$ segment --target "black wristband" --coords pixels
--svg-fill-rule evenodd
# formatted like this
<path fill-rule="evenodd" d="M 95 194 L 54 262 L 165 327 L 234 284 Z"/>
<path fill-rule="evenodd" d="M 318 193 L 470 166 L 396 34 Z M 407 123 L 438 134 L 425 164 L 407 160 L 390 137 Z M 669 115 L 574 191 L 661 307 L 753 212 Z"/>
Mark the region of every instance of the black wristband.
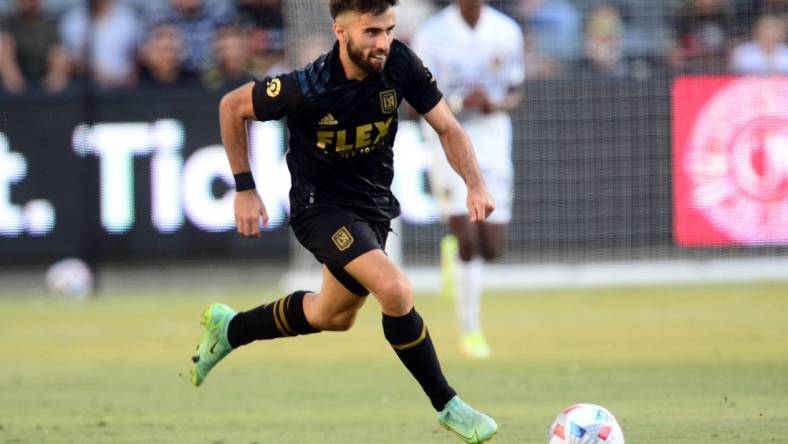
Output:
<path fill-rule="evenodd" d="M 251 172 L 243 172 L 238 174 L 234 174 L 235 188 L 237 192 L 248 190 L 257 188 L 256 186 Z"/>

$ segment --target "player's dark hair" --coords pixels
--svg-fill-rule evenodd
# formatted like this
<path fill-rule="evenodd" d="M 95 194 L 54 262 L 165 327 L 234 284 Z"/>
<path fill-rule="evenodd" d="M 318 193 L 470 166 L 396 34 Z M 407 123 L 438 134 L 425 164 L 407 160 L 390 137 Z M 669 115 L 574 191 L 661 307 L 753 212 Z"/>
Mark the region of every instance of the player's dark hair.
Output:
<path fill-rule="evenodd" d="M 330 13 L 332 18 L 335 20 L 338 16 L 347 11 L 352 11 L 364 14 L 369 13 L 375 15 L 379 15 L 385 12 L 391 7 L 397 6 L 399 0 L 330 0 Z"/>

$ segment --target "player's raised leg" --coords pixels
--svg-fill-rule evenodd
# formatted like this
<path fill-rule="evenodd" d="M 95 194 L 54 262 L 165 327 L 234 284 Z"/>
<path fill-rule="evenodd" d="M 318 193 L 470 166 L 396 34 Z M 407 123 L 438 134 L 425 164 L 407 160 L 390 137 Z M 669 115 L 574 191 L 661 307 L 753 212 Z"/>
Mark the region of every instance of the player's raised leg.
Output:
<path fill-rule="evenodd" d="M 201 385 L 212 368 L 235 348 L 248 344 L 256 340 L 263 340 L 316 333 L 324 330 L 335 331 L 344 331 L 352 326 L 358 311 L 366 299 L 350 292 L 341 285 L 324 266 L 323 271 L 323 283 L 319 293 L 298 291 L 278 300 L 237 314 L 226 305 L 218 303 L 211 304 L 203 313 L 201 322 L 205 327 L 202 339 L 193 360 L 194 364 L 191 370 L 191 382 L 197 386 Z"/>
<path fill-rule="evenodd" d="M 345 331 L 350 329 L 355 322 L 357 314 L 367 299 L 351 292 L 337 280 L 325 264 L 322 268 L 322 284 L 320 292 L 305 299 L 304 304 L 304 311 L 309 323 L 319 329 L 326 331 Z"/>
<path fill-rule="evenodd" d="M 456 393 L 449 385 L 444 376 L 426 325 L 414 307 L 412 291 L 407 277 L 380 249 L 367 252 L 347 264 L 345 270 L 373 293 L 380 304 L 383 312 L 382 319 L 384 335 L 400 359 L 424 390 L 438 414 L 438 420 L 443 427 L 454 432 L 467 443 L 479 443 L 488 440 L 497 430 L 497 424 L 488 416 L 476 411 L 460 400 Z"/>
<path fill-rule="evenodd" d="M 450 216 L 449 222 L 453 233 L 458 237 L 458 260 L 455 268 L 457 283 L 455 287 L 455 306 L 460 332 L 460 351 L 466 356 L 478 359 L 483 359 L 490 356 L 491 350 L 483 333 L 481 322 L 481 304 L 483 284 L 482 278 L 483 270 L 483 263 L 481 255 L 483 237 L 480 234 L 479 224 L 472 224 L 466 214 Z"/>

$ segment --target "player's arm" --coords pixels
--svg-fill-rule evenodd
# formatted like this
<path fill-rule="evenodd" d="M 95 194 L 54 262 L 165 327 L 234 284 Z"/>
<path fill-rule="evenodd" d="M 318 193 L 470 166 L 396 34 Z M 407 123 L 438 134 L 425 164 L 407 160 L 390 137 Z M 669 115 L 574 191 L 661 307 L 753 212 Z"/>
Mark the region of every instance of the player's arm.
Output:
<path fill-rule="evenodd" d="M 16 44 L 13 38 L 10 34 L 0 31 L 0 78 L 3 88 L 8 92 L 12 94 L 18 94 L 24 91 L 26 84 L 25 79 L 18 64 L 16 55 L 17 53 Z"/>
<path fill-rule="evenodd" d="M 508 113 L 517 109 L 524 98 L 525 67 L 523 57 L 525 52 L 523 35 L 517 24 L 511 21 L 508 30 L 508 42 L 506 46 L 508 53 L 504 58 L 503 75 L 509 85 L 506 95 L 500 100 L 493 102 L 484 88 L 478 88 L 465 98 L 464 105 L 478 108 L 484 113 L 504 112 Z"/>
<path fill-rule="evenodd" d="M 455 112 L 461 111 L 462 109 L 469 108 L 471 109 L 476 108 L 486 114 L 498 112 L 511 112 L 518 108 L 524 97 L 524 88 L 521 82 L 520 84 L 510 87 L 505 97 L 501 101 L 495 102 L 490 98 L 485 89 L 481 87 L 473 89 L 462 101 L 462 106 L 453 108 Z"/>
<path fill-rule="evenodd" d="M 510 88 L 503 100 L 497 103 L 491 103 L 491 112 L 511 112 L 517 109 L 521 103 L 524 97 L 524 88 L 522 84 L 520 84 Z"/>
<path fill-rule="evenodd" d="M 429 123 L 439 136 L 440 140 L 448 161 L 452 167 L 463 179 L 468 189 L 467 204 L 471 222 L 483 222 L 494 209 L 494 203 L 486 188 L 471 142 L 465 131 L 451 112 L 445 100 L 441 99 L 431 110 L 424 114 L 425 120 Z"/>
<path fill-rule="evenodd" d="M 237 232 L 247 237 L 260 237 L 260 218 L 262 218 L 263 226 L 267 226 L 268 216 L 264 205 L 257 191 L 251 174 L 246 127 L 246 121 L 256 119 L 253 102 L 253 93 L 254 83 L 250 82 L 226 94 L 221 100 L 219 109 L 221 136 L 232 172 L 236 180 L 236 191 L 234 203 L 234 209 Z"/>

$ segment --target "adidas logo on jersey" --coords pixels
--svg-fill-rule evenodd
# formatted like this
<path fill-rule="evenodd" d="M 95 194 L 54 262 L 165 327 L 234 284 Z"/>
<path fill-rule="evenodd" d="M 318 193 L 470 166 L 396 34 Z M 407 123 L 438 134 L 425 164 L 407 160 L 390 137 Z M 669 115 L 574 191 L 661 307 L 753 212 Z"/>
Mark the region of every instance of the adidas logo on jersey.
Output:
<path fill-rule="evenodd" d="M 338 122 L 331 113 L 329 113 L 323 117 L 319 122 L 319 125 L 324 126 L 338 125 Z"/>

